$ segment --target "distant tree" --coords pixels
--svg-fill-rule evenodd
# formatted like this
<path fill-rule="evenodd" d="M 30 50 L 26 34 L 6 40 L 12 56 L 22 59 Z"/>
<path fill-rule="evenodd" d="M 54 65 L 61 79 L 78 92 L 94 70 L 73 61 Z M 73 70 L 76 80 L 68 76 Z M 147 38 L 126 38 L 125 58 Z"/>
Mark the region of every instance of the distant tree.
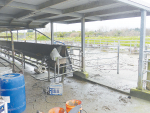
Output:
<path fill-rule="evenodd" d="M 32 29 L 28 29 L 27 32 L 33 32 L 33 30 Z"/>

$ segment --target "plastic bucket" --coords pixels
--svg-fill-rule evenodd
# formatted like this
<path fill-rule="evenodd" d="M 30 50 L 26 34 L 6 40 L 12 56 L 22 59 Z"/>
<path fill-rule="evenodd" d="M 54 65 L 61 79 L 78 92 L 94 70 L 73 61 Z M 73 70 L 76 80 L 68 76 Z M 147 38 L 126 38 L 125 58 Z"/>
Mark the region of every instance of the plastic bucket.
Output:
<path fill-rule="evenodd" d="M 64 109 L 59 107 L 55 107 L 55 108 L 50 109 L 48 113 L 64 113 L 66 111 Z"/>
<path fill-rule="evenodd" d="M 79 100 L 70 100 L 66 102 L 66 111 L 67 113 L 76 106 L 81 104 L 82 102 Z M 80 113 L 79 111 L 78 113 Z"/>

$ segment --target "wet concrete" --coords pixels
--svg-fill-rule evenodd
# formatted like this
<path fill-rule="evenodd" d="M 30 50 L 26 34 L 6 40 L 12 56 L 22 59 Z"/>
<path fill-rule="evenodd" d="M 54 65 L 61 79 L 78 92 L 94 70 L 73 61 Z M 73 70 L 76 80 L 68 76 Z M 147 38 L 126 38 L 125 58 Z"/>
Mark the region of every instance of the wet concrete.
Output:
<path fill-rule="evenodd" d="M 87 54 L 87 59 L 90 61 L 86 61 L 86 70 L 89 74 L 89 76 L 88 80 L 93 81 L 97 83 L 99 83 L 106 86 L 109 86 L 118 90 L 125 91 L 123 92 L 129 93 L 131 88 L 135 88 L 137 87 L 138 73 L 138 59 L 139 55 L 137 54 L 132 54 L 120 53 L 119 58 L 119 74 L 117 74 L 117 53 L 113 53 L 99 52 L 99 49 L 93 49 L 95 50 L 88 49 L 87 52 L 93 51 L 91 52 L 96 53 L 101 53 L 99 54 Z M 92 59 L 103 58 L 113 58 L 111 57 L 116 57 L 112 59 L 107 59 L 92 61 Z M 87 67 L 90 65 L 100 65 L 98 66 Z M 109 65 L 102 65 L 104 64 L 111 64 Z M 146 78 L 146 75 L 144 75 L 144 78 Z"/>
<path fill-rule="evenodd" d="M 88 113 L 149 113 L 150 109 L 150 102 L 148 101 L 142 100 L 137 98 L 131 97 L 128 98 L 128 95 L 123 94 L 99 85 L 90 83 L 81 79 L 73 78 L 71 75 L 65 78 L 63 88 L 64 88 L 64 92 L 62 96 L 54 96 L 46 95 L 43 91 L 44 86 L 45 88 L 45 84 L 49 84 L 50 83 L 38 80 L 37 80 L 30 75 L 34 75 L 33 67 L 26 65 L 25 73 L 24 75 L 25 79 L 26 93 L 26 101 L 27 105 L 26 110 L 24 113 L 36 113 L 37 110 L 42 111 L 45 113 L 48 113 L 49 109 L 53 108 L 54 107 L 61 107 L 65 109 L 65 102 L 72 99 L 77 99 L 81 100 L 83 105 L 83 109 Z M 96 75 L 95 74 L 91 74 L 91 77 Z M 111 73 L 109 73 L 105 75 L 109 75 Z"/>

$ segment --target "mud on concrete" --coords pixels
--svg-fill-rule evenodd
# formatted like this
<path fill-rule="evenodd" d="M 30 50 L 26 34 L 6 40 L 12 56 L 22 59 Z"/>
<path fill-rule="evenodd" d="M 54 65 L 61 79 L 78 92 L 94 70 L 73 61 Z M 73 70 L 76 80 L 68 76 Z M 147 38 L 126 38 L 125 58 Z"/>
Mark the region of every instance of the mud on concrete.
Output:
<path fill-rule="evenodd" d="M 43 88 L 45 85 L 50 83 L 42 81 L 37 80 L 30 75 L 34 75 L 33 67 L 26 65 L 25 73 L 24 75 L 25 79 L 26 95 L 26 111 L 23 113 L 36 113 L 37 110 L 47 113 L 52 108 L 57 107 L 61 107 L 65 109 L 65 102 L 72 99 L 77 99 L 82 101 L 83 109 L 88 113 L 149 113 L 150 109 L 150 102 L 136 98 L 132 97 L 127 97 L 130 95 L 127 95 L 111 90 L 106 87 L 103 87 L 99 85 L 90 83 L 86 81 L 84 81 L 80 79 L 74 78 L 71 76 L 66 77 L 64 81 L 63 88 L 64 88 L 62 96 L 52 96 L 48 95 L 43 92 Z M 98 77 L 97 74 L 96 77 Z"/>

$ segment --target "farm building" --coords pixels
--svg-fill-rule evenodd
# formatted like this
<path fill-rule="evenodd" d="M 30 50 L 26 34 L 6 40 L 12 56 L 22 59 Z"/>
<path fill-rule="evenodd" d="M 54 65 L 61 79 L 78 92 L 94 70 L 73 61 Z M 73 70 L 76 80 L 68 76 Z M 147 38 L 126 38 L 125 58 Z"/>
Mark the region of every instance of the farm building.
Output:
<path fill-rule="evenodd" d="M 103 113 L 107 112 L 114 113 L 126 112 L 131 113 L 148 113 L 150 110 L 149 106 L 150 96 L 150 83 L 150 75 L 148 55 L 150 51 L 148 49 L 145 44 L 146 30 L 146 17 L 150 15 L 150 4 L 146 3 L 141 0 L 0 0 L 0 31 L 4 34 L 5 31 L 7 35 L 0 36 L 0 99 L 0 112 L 5 113 L 66 113 Z M 86 22 L 101 21 L 128 18 L 132 18 L 134 17 L 141 17 L 140 40 L 140 45 L 138 51 L 138 57 L 133 55 L 130 61 L 123 56 L 120 56 L 120 44 L 115 45 L 115 40 L 113 48 L 109 44 L 103 45 L 103 43 L 95 44 L 91 43 L 92 47 L 100 48 L 97 50 L 90 47 L 85 40 L 85 28 Z M 62 41 L 56 41 L 54 38 L 54 23 L 68 24 L 81 23 L 81 46 L 74 45 L 75 41 L 69 45 Z M 35 32 L 34 37 L 35 40 L 30 42 L 18 40 L 20 30 L 30 30 Z M 96 64 L 96 70 L 101 70 L 102 66 L 102 63 L 106 64 L 105 60 L 110 59 L 109 63 L 117 64 L 115 66 L 117 73 L 110 69 L 106 72 L 96 72 L 91 69 Z M 50 23 L 50 31 L 51 35 L 50 37 L 42 33 L 39 29 L 44 27 Z M 38 43 L 37 36 L 38 33 L 49 39 L 48 43 Z M 124 71 L 118 69 L 122 66 L 120 63 L 121 57 L 127 64 Z M 102 49 L 116 50 L 115 51 L 116 56 L 114 57 Z M 137 71 L 131 75 L 127 67 L 133 65 L 133 69 L 137 69 Z M 17 35 L 17 39 L 14 41 L 14 31 Z M 99 59 L 95 59 L 94 54 L 98 54 Z M 130 63 L 135 60 L 135 65 Z M 103 57 L 103 59 L 99 56 L 100 53 Z M 103 62 L 98 62 L 101 58 Z M 111 68 L 110 64 L 106 66 Z M 113 57 L 111 58 L 105 58 L 107 57 Z"/>

